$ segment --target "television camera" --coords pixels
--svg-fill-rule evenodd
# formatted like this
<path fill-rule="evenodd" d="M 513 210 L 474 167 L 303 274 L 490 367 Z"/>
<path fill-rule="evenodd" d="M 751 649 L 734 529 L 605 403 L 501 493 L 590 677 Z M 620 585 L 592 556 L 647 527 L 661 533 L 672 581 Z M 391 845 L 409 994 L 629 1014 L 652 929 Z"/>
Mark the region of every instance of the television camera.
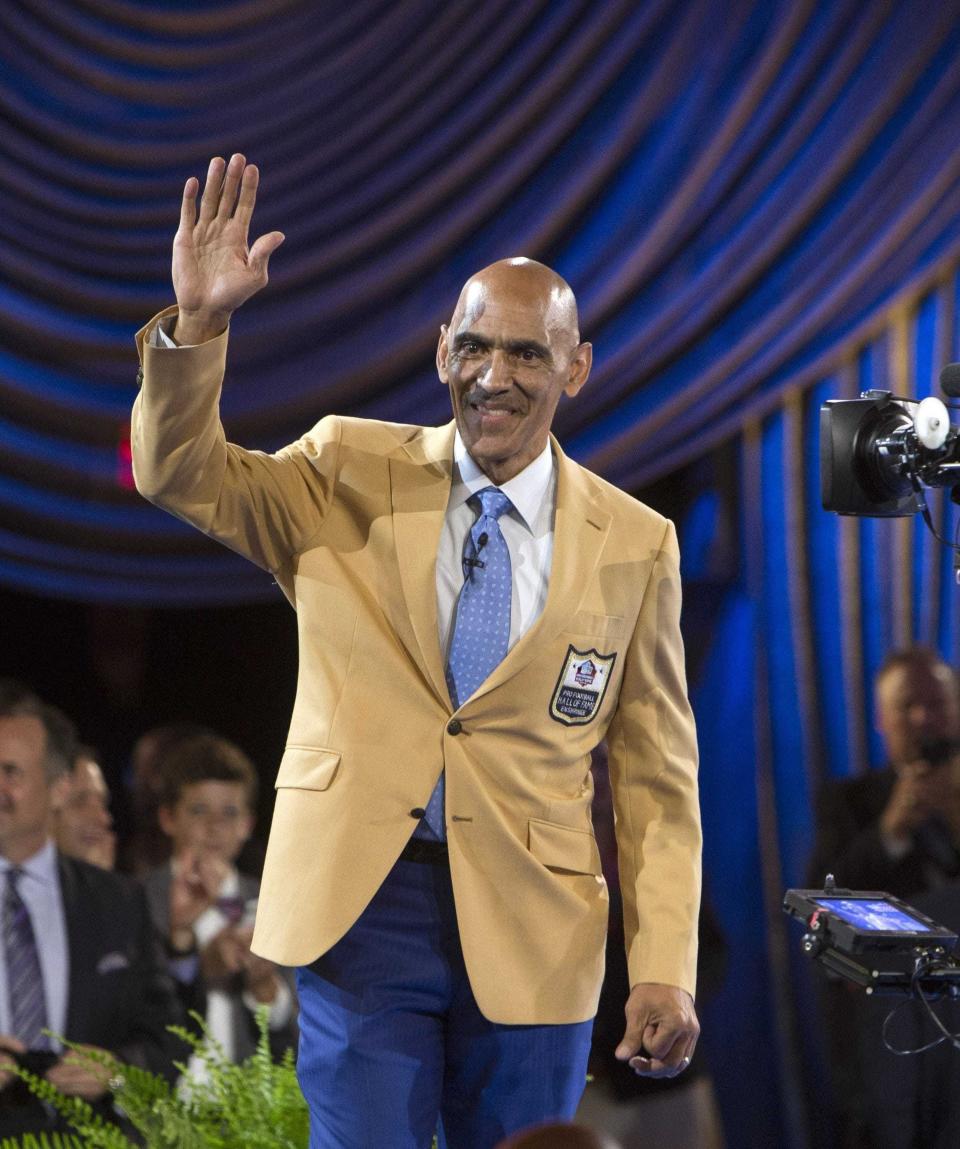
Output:
<path fill-rule="evenodd" d="M 858 399 L 826 401 L 820 409 L 820 452 L 821 498 L 824 509 L 843 515 L 893 517 L 921 513 L 928 527 L 940 541 L 954 548 L 956 569 L 960 575 L 960 549 L 936 532 L 926 502 L 926 488 L 949 487 L 951 500 L 960 504 L 960 428 L 951 426 L 947 404 L 934 395 L 918 401 L 897 397 L 887 390 L 867 390 Z M 948 364 L 940 374 L 940 387 L 948 398 L 960 398 L 960 363 Z"/>

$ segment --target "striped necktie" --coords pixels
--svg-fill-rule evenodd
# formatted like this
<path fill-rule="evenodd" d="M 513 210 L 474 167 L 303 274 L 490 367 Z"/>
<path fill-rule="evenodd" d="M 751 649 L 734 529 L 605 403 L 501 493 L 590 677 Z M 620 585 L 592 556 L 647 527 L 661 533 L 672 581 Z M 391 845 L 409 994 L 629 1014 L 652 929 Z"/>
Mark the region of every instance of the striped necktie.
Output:
<path fill-rule="evenodd" d="M 44 1047 L 48 1044 L 42 1032 L 47 1023 L 43 979 L 34 932 L 28 909 L 17 889 L 24 872 L 18 867 L 11 867 L 8 871 L 3 906 L 3 932 L 12 1034 L 24 1043 L 29 1050 Z"/>

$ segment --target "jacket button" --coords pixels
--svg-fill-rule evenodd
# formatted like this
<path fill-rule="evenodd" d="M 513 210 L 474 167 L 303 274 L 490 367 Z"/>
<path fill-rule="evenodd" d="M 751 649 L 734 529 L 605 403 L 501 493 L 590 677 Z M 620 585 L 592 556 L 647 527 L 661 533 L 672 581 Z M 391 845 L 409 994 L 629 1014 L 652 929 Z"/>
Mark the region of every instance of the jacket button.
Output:
<path fill-rule="evenodd" d="M 447 732 L 452 735 L 458 735 L 463 729 L 461 721 L 458 719 L 454 718 L 447 724 Z"/>
<path fill-rule="evenodd" d="M 424 808 L 416 807 L 410 810 L 410 816 L 416 819 L 420 819 L 423 818 L 426 812 Z"/>

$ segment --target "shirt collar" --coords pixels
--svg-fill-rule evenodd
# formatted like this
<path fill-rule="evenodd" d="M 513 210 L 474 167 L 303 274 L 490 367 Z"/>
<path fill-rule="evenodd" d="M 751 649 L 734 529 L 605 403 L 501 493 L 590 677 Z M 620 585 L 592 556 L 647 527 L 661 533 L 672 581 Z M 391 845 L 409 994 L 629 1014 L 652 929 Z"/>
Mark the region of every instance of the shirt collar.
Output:
<path fill-rule="evenodd" d="M 549 439 L 542 452 L 518 474 L 498 487 L 509 498 L 514 509 L 530 531 L 534 534 L 548 504 L 555 472 L 555 463 Z M 449 504 L 455 506 L 467 501 L 473 494 L 493 484 L 469 453 L 457 428 L 454 443 L 454 475 Z"/>
<path fill-rule="evenodd" d="M 53 840 L 48 838 L 39 851 L 19 864 L 19 868 L 29 877 L 47 885 L 54 885 L 58 883 L 57 862 L 57 852 Z M 0 857 L 0 874 L 5 878 L 6 873 L 13 867 L 7 858 Z"/>

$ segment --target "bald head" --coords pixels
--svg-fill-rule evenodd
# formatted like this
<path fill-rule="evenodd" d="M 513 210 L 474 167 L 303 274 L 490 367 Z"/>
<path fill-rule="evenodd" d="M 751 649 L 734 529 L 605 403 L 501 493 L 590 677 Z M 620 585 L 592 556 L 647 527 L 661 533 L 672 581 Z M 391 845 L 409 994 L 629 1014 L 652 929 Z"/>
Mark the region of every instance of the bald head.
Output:
<path fill-rule="evenodd" d="M 470 277 L 462 289 L 450 323 L 450 330 L 454 332 L 462 325 L 470 326 L 483 315 L 491 297 L 520 300 L 540 310 L 546 327 L 571 351 L 580 343 L 577 303 L 573 291 L 565 279 L 546 265 L 525 257 L 514 257 L 495 262 Z"/>
<path fill-rule="evenodd" d="M 521 472 L 547 448 L 550 427 L 561 395 L 574 398 L 587 380 L 592 362 L 591 345 L 580 342 L 575 298 L 568 284 L 552 269 L 524 257 L 498 261 L 472 276 L 463 287 L 449 325 L 442 327 L 437 352 L 438 375 L 449 388 L 455 418 L 464 445 L 481 470 L 498 486 Z"/>

